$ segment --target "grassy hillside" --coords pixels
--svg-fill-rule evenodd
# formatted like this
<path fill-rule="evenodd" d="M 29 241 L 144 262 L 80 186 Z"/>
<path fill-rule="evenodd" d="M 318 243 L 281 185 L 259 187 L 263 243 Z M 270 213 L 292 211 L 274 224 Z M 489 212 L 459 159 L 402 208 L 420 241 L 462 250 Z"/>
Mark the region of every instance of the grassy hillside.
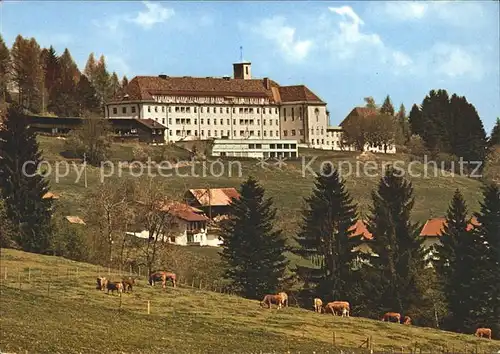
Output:
<path fill-rule="evenodd" d="M 238 168 L 234 165 L 229 170 L 229 160 L 224 161 L 225 172 L 221 177 L 210 176 L 210 161 L 205 165 L 208 170 L 204 170 L 201 164 L 179 168 L 179 175 L 174 174 L 170 177 L 157 177 L 167 179 L 169 189 L 182 192 L 190 188 L 225 187 L 237 187 L 249 174 L 257 177 L 265 188 L 267 195 L 273 198 L 278 211 L 278 223 L 288 237 L 294 236 L 301 218 L 301 209 L 303 205 L 303 198 L 310 194 L 313 183 L 313 176 L 304 168 L 311 160 L 315 159 L 311 166 L 314 171 L 318 170 L 322 161 L 330 161 L 341 169 L 347 181 L 348 188 L 355 200 L 359 205 L 360 213 L 367 214 L 371 203 L 371 193 L 378 183 L 384 164 L 399 161 L 400 166 L 408 166 L 407 156 L 399 155 L 378 155 L 378 159 L 372 167 L 356 159 L 357 153 L 310 150 L 304 149 L 299 152 L 306 160 L 286 161 L 282 169 L 269 165 L 265 169 L 259 166 L 257 160 L 241 160 L 241 177 L 238 176 Z M 458 176 L 449 176 L 440 170 L 436 171 L 421 164 L 412 165 L 413 172 L 423 176 L 426 170 L 431 177 L 410 177 L 415 189 L 416 201 L 413 213 L 414 220 L 423 222 L 430 217 L 444 215 L 455 188 L 461 189 L 471 210 L 476 210 L 481 196 L 479 180 Z M 72 169 L 68 175 L 56 181 L 53 173 L 51 177 L 52 190 L 64 195 L 60 202 L 69 213 L 81 215 L 81 198 L 85 191 L 83 177 L 77 182 L 76 172 Z M 38 137 L 46 159 L 52 161 L 62 160 L 63 141 L 55 138 Z M 114 144 L 113 149 L 113 160 L 118 161 L 132 161 L 133 144 Z M 100 181 L 101 170 L 94 168 L 88 168 L 88 188 L 94 188 Z M 141 178 L 131 176 L 128 167 L 120 170 L 122 178 Z M 182 152 L 172 147 L 172 155 L 183 159 Z M 114 176 L 108 179 L 118 178 L 118 169 L 115 165 Z M 369 175 L 362 174 L 365 168 Z M 215 173 L 220 171 L 214 166 Z M 361 173 L 357 176 L 356 169 Z"/>
<path fill-rule="evenodd" d="M 95 277 L 104 272 L 93 265 L 73 262 L 57 257 L 43 256 L 17 251 L 1 249 L 0 348 L 1 352 L 56 353 L 229 353 L 270 352 L 337 353 L 348 348 L 350 352 L 368 352 L 358 347 L 371 335 L 374 352 L 404 351 L 408 353 L 416 347 L 425 352 L 468 352 L 492 353 L 500 350 L 500 342 L 478 339 L 473 336 L 357 318 L 341 318 L 292 307 L 278 311 L 261 308 L 258 302 L 229 295 L 197 290 L 181 284 L 180 288 L 163 290 L 159 287 L 150 288 L 142 278 L 132 294 L 124 294 L 121 298 L 117 295 L 109 295 L 95 289 Z M 112 274 L 110 278 L 118 280 L 119 274 Z M 151 312 L 147 313 L 148 300 Z M 335 334 L 335 347 L 332 341 Z"/>

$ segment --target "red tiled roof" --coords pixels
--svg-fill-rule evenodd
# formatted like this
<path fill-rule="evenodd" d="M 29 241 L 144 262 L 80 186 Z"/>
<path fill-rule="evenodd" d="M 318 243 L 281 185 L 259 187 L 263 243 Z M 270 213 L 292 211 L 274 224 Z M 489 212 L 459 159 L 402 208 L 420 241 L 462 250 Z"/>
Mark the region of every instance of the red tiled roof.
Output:
<path fill-rule="evenodd" d="M 204 78 L 200 77 L 168 77 L 164 78 L 156 76 L 136 76 L 129 83 L 126 89 L 126 96 L 115 99 L 118 101 L 153 100 L 153 95 L 207 96 L 221 96 L 254 97 L 268 98 L 274 103 L 303 101 L 323 103 L 323 101 L 304 85 L 290 86 L 281 86 L 277 83 L 268 79 L 269 85 L 267 88 L 265 79 L 229 79 L 209 77 Z"/>
<path fill-rule="evenodd" d="M 351 111 L 344 119 L 340 124 L 341 127 L 347 120 L 348 120 L 353 116 L 363 116 L 365 117 L 377 114 L 377 110 L 372 108 L 364 107 L 356 107 L 351 110 Z"/>
<path fill-rule="evenodd" d="M 353 237 L 361 235 L 363 239 L 369 240 L 373 240 L 373 235 L 368 230 L 365 224 L 362 220 L 357 220 L 355 224 L 349 229 L 350 231 L 354 230 L 354 232 L 351 237 Z"/>
<path fill-rule="evenodd" d="M 210 189 L 210 195 L 207 189 L 190 189 L 189 191 L 197 200 L 202 206 L 206 206 L 210 205 L 215 206 L 226 206 L 231 204 L 231 198 L 239 198 L 240 196 L 238 192 L 235 188 L 218 188 L 216 189 Z"/>
<path fill-rule="evenodd" d="M 162 210 L 176 217 L 186 221 L 207 221 L 210 219 L 204 215 L 198 213 L 196 210 L 200 210 L 183 203 L 175 202 L 170 203 L 166 204 L 162 207 Z"/>
<path fill-rule="evenodd" d="M 434 218 L 427 220 L 427 221 L 421 231 L 420 236 L 427 237 L 440 237 L 446 223 L 446 219 L 443 217 L 438 218 Z M 476 226 L 480 225 L 476 218 L 472 217 L 467 227 L 467 231 L 472 230 Z"/>
<path fill-rule="evenodd" d="M 79 224 L 86 225 L 85 223 L 80 217 L 76 216 L 65 216 L 65 219 L 70 223 L 75 224 Z"/>
<path fill-rule="evenodd" d="M 280 86 L 279 91 L 282 102 L 287 102 L 302 101 L 324 103 L 321 99 L 305 86 L 303 85 L 298 85 L 294 86 Z"/>
<path fill-rule="evenodd" d="M 46 199 L 51 198 L 56 200 L 60 198 L 61 197 L 57 194 L 50 192 L 48 192 L 43 195 L 42 199 Z"/>

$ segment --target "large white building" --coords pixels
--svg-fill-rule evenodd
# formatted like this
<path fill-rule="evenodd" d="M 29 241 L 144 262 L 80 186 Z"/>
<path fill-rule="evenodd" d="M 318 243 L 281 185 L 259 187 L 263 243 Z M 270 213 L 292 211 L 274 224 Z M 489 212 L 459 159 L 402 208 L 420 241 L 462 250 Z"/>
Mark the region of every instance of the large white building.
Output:
<path fill-rule="evenodd" d="M 125 90 L 124 95 L 107 104 L 105 114 L 106 118 L 119 118 L 152 119 L 166 127 L 165 142 L 174 142 L 187 139 L 252 139 L 273 140 L 277 139 L 297 141 L 299 145 L 313 148 L 333 150 L 346 150 L 341 145 L 341 129 L 337 127 L 329 127 L 329 114 L 324 101 L 304 85 L 282 86 L 268 78 L 256 79 L 251 77 L 251 63 L 247 62 L 233 63 L 233 77 L 171 77 L 166 75 L 152 76 L 138 76 L 132 79 Z"/>

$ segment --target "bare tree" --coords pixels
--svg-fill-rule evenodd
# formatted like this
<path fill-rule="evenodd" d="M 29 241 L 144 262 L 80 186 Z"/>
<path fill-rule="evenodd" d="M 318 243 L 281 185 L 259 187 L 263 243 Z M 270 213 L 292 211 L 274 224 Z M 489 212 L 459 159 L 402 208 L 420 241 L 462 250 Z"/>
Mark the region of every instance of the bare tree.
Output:
<path fill-rule="evenodd" d="M 99 237 L 107 246 L 107 262 L 110 267 L 113 262 L 113 246 L 116 240 L 120 239 L 120 237 L 124 237 L 126 226 L 125 219 L 130 213 L 130 208 L 132 207 L 133 193 L 134 186 L 132 182 L 124 179 L 119 181 L 113 180 L 107 180 L 103 183 L 95 190 L 88 194 L 86 199 L 87 209 L 87 218 L 91 224 L 97 227 L 99 233 Z"/>
<path fill-rule="evenodd" d="M 366 142 L 374 146 L 382 145 L 386 151 L 388 145 L 394 144 L 396 136 L 396 121 L 394 117 L 386 114 L 379 114 L 367 118 L 367 127 Z"/>
<path fill-rule="evenodd" d="M 150 179 L 142 184 L 137 195 L 136 212 L 137 222 L 137 226 L 143 230 L 147 231 L 148 237 L 145 244 L 141 249 L 142 257 L 143 255 L 148 271 L 148 275 L 152 272 L 160 253 L 166 252 L 169 238 L 177 234 L 179 230 L 178 220 L 176 214 L 182 211 L 183 205 L 177 202 L 174 193 L 168 195 L 164 193 L 166 189 L 160 181 L 154 181 Z"/>

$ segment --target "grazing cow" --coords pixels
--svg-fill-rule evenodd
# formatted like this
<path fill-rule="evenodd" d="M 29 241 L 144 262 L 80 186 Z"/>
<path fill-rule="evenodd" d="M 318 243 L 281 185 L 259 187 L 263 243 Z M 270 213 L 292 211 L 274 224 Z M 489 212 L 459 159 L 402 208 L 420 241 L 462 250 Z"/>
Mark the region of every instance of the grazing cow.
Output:
<path fill-rule="evenodd" d="M 135 279 L 130 277 L 128 278 L 126 278 L 122 279 L 123 290 L 124 292 L 128 291 L 132 291 L 133 286 L 135 283 Z"/>
<path fill-rule="evenodd" d="M 265 295 L 264 299 L 261 302 L 261 306 L 263 306 L 263 307 L 267 305 L 270 310 L 271 308 L 272 303 L 277 304 L 279 310 L 280 309 L 282 308 L 283 301 L 283 297 L 280 295 L 273 295 L 267 294 L 269 295 Z"/>
<path fill-rule="evenodd" d="M 323 309 L 323 303 L 321 299 L 319 298 L 315 298 L 314 301 L 314 306 L 315 312 L 321 313 Z"/>
<path fill-rule="evenodd" d="M 386 312 L 381 320 L 381 321 L 385 321 L 394 322 L 400 323 L 401 319 L 401 315 L 399 313 L 391 312 Z"/>
<path fill-rule="evenodd" d="M 103 290 L 105 291 L 108 280 L 104 277 L 99 277 L 98 276 L 97 281 L 96 289 Z"/>
<path fill-rule="evenodd" d="M 284 307 L 288 307 L 288 296 L 285 292 L 281 292 L 277 294 L 282 297 L 283 301 L 283 303 Z"/>
<path fill-rule="evenodd" d="M 489 339 L 493 338 L 492 337 L 492 332 L 490 328 L 478 328 L 475 333 L 476 336 L 479 337 L 483 337 L 483 336 L 488 338 Z"/>
<path fill-rule="evenodd" d="M 409 316 L 405 316 L 403 322 L 404 325 L 411 325 L 411 318 Z"/>
<path fill-rule="evenodd" d="M 335 301 L 328 303 L 325 307 L 325 313 L 330 313 L 331 311 L 332 315 L 336 315 L 337 313 L 343 317 L 349 317 L 350 308 L 350 304 L 348 302 L 344 301 Z"/>
<path fill-rule="evenodd" d="M 149 277 L 149 285 L 154 286 L 156 281 L 161 281 L 163 286 L 161 287 L 166 288 L 166 284 L 167 280 L 171 280 L 172 283 L 174 288 L 176 287 L 176 274 L 171 272 L 161 271 L 160 271 L 152 273 Z"/>
<path fill-rule="evenodd" d="M 107 282 L 107 293 L 109 294 L 110 289 L 112 292 L 117 291 L 118 293 L 122 293 L 123 291 L 123 286 L 122 282 Z"/>

